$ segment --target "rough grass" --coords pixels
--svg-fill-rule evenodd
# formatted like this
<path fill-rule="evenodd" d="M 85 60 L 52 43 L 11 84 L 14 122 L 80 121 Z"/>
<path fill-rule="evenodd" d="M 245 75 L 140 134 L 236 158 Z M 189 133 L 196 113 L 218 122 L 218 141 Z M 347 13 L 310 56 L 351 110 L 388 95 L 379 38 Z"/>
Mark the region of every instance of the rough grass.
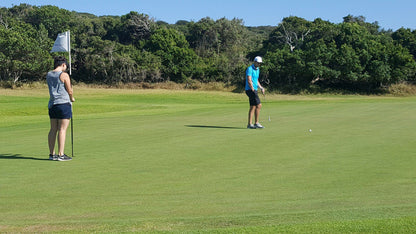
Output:
<path fill-rule="evenodd" d="M 389 93 L 396 96 L 412 96 L 416 95 L 416 85 L 404 82 L 404 83 L 395 84 L 388 87 L 388 93 Z"/>
<path fill-rule="evenodd" d="M 211 91 L 223 91 L 228 92 L 235 91 L 239 92 L 241 87 L 239 87 L 221 82 L 209 82 L 205 83 L 191 80 L 189 83 L 176 83 L 171 81 L 158 83 L 127 83 L 105 84 L 87 84 L 80 82 L 79 83 L 75 82 L 75 85 L 79 87 L 92 88 L 110 89 L 114 88 L 119 89 L 155 89 L 178 90 L 188 90 Z M 402 82 L 400 83 L 391 85 L 379 90 L 379 92 L 385 95 L 402 96 L 416 96 L 416 85 L 408 82 Z M 16 83 L 4 81 L 0 81 L 0 88 L 11 89 L 32 89 L 45 88 L 46 86 L 45 82 L 18 82 Z M 298 92 L 299 95 L 311 95 L 322 94 L 343 95 L 342 91 L 326 90 L 321 90 L 317 87 L 313 85 L 308 89 Z M 277 90 L 269 90 L 273 93 L 281 95 L 281 91 Z M 346 95 L 354 95 L 350 93 Z"/>
<path fill-rule="evenodd" d="M 269 95 L 263 101 L 263 130 L 246 130 L 247 101 L 244 94 L 179 90 L 95 89 L 75 86 L 74 124 L 75 134 L 75 159 L 70 162 L 53 162 L 46 160 L 48 153 L 46 139 L 49 126 L 47 115 L 48 89 L 0 89 L 0 232 L 97 232 L 101 233 L 138 232 L 211 233 L 274 233 L 278 232 L 301 233 L 354 233 L 358 232 L 395 233 L 411 233 L 416 231 L 416 191 L 414 146 L 416 137 L 416 97 L 337 96 L 327 95 L 303 96 Z"/>
<path fill-rule="evenodd" d="M 113 89 L 156 89 L 179 90 L 189 90 L 212 91 L 223 91 L 227 92 L 235 90 L 236 88 L 235 86 L 226 84 L 222 82 L 210 82 L 204 83 L 197 81 L 191 81 L 187 83 L 177 83 L 169 81 L 168 82 L 154 83 L 148 83 L 144 82 L 140 83 L 127 83 L 105 84 L 87 84 L 80 82 L 73 82 L 78 87 L 90 88 Z M 45 82 L 20 82 L 14 83 L 12 82 L 0 81 L 0 88 L 9 89 L 29 89 L 46 88 L 47 86 Z"/>

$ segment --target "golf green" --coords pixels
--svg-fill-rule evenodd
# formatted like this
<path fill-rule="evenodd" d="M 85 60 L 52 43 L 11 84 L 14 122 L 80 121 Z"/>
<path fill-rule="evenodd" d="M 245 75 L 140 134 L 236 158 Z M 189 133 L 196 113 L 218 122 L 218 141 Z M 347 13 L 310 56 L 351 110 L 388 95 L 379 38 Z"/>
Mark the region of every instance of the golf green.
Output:
<path fill-rule="evenodd" d="M 269 95 L 262 101 L 261 122 L 266 129 L 247 129 L 248 100 L 245 94 L 221 92 L 110 89 L 75 87 L 74 120 L 74 160 L 67 162 L 48 161 L 47 139 L 49 120 L 47 113 L 48 89 L 18 90 L 0 89 L 0 232 L 143 232 L 147 231 L 264 233 L 281 232 L 375 232 L 398 233 L 416 232 L 416 159 L 415 155 L 416 135 L 416 97 L 360 96 L 303 96 Z M 71 156 L 71 136 L 68 128 L 65 152 Z"/>

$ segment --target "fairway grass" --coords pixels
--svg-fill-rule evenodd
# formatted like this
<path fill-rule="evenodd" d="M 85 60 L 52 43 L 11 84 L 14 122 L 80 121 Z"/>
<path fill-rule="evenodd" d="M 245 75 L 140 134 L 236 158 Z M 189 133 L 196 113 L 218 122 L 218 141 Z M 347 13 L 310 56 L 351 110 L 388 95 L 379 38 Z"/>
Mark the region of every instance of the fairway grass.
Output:
<path fill-rule="evenodd" d="M 47 135 L 49 130 L 47 111 L 48 89 L 16 90 L 0 89 L 0 232 L 85 232 L 111 233 L 128 232 L 227 233 L 416 233 L 416 227 L 416 97 L 358 96 L 302 96 L 268 95 L 263 103 L 261 120 L 266 129 L 246 130 L 248 103 L 245 94 L 220 92 L 75 88 L 74 121 L 74 159 L 69 162 L 48 161 Z M 70 132 L 68 130 L 65 153 L 71 154 Z"/>

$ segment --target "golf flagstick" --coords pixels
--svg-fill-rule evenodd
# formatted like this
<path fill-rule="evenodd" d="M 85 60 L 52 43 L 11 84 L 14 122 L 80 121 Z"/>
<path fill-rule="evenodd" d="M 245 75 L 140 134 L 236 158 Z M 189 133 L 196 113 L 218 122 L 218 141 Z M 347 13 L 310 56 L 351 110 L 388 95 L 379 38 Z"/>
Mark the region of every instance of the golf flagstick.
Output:
<path fill-rule="evenodd" d="M 50 52 L 52 53 L 55 52 L 68 52 L 69 54 L 69 64 L 67 64 L 67 66 L 69 65 L 69 75 L 72 75 L 71 55 L 71 41 L 70 32 L 68 29 L 68 31 L 61 33 L 59 33 Z M 71 137 L 72 153 L 72 157 L 74 156 L 73 151 L 73 119 L 71 116 Z M 72 110 L 72 105 L 71 107 L 71 112 Z"/>
<path fill-rule="evenodd" d="M 73 114 L 72 112 L 71 123 L 71 140 L 72 152 L 71 156 L 74 157 L 74 153 L 73 138 Z M 72 109 L 72 106 L 71 107 Z"/>

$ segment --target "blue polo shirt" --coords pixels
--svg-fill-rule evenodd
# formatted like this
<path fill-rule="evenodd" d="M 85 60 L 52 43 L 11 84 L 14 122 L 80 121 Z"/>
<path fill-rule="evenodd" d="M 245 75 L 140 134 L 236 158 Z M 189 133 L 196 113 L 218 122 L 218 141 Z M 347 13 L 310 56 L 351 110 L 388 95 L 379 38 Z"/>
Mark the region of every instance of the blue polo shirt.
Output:
<path fill-rule="evenodd" d="M 251 89 L 248 83 L 248 79 L 247 77 L 250 76 L 252 77 L 252 82 L 254 90 L 257 90 L 258 88 L 258 80 L 260 72 L 260 69 L 255 67 L 253 63 L 251 66 L 246 69 L 246 80 L 245 90 L 251 90 Z"/>

